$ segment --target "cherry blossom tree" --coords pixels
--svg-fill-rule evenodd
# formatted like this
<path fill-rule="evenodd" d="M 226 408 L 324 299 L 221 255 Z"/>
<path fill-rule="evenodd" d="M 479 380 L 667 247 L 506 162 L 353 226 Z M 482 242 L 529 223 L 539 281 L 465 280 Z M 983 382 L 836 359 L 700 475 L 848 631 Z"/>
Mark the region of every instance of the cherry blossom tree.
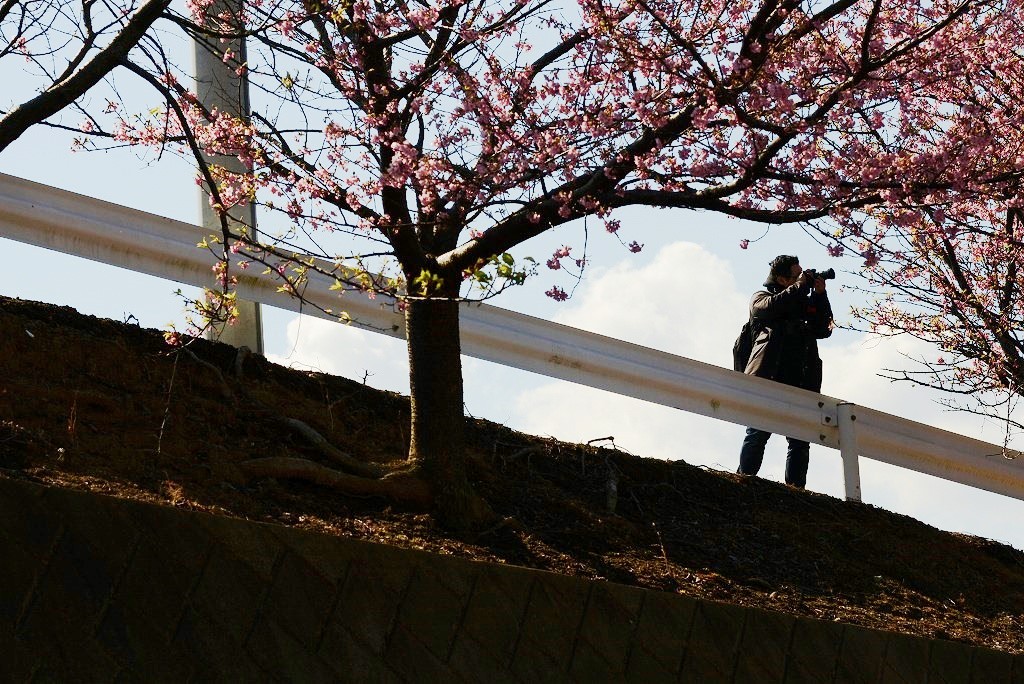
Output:
<path fill-rule="evenodd" d="M 1020 77 L 1020 44 L 1013 40 L 978 41 L 961 70 L 968 78 L 951 78 L 943 83 L 947 105 L 942 112 L 947 144 L 929 153 L 910 158 L 902 171 L 912 180 L 927 169 L 941 182 L 926 187 L 909 183 L 897 193 L 887 191 L 886 202 L 844 218 L 830 236 L 833 254 L 850 248 L 863 255 L 869 303 L 854 310 L 855 319 L 867 330 L 883 336 L 908 335 L 932 344 L 934 352 L 911 359 L 904 369 L 887 369 L 887 376 L 945 390 L 954 398 L 944 402 L 952 408 L 994 416 L 1006 423 L 1007 432 L 1024 427 L 1013 415 L 1024 381 L 1024 330 L 1022 223 L 1021 169 L 1024 164 L 1024 121 L 1020 106 L 1024 93 Z M 1020 29 L 1019 5 L 1003 6 L 1004 15 L 985 28 L 988 32 L 999 26 L 1011 31 Z M 949 116 L 958 101 L 957 117 Z"/>
<path fill-rule="evenodd" d="M 858 320 L 870 331 L 884 336 L 909 335 L 934 345 L 935 351 L 926 356 L 911 357 L 904 369 L 887 369 L 888 377 L 936 388 L 970 400 L 947 400 L 949 407 L 999 418 L 1007 427 L 1007 441 L 1012 428 L 1023 428 L 1012 412 L 1024 388 L 1024 249 L 1022 215 L 1016 191 L 1010 196 L 991 197 L 988 202 L 948 203 L 938 206 L 907 208 L 870 237 L 875 260 L 864 272 L 876 296 L 866 306 L 853 310 Z"/>
<path fill-rule="evenodd" d="M 348 289 L 395 294 L 404 309 L 409 355 L 412 421 L 408 461 L 383 479 L 393 496 L 432 501 L 446 524 L 469 529 L 488 519 L 488 508 L 474 493 L 465 472 L 458 316 L 461 300 L 489 297 L 527 278 L 536 266 L 511 252 L 535 236 L 594 217 L 616 238 L 626 231 L 614 218 L 613 210 L 632 205 L 712 211 L 765 223 L 808 222 L 858 245 L 867 219 L 931 197 L 965 196 L 1016 176 L 1018 162 L 1004 164 L 998 179 L 974 161 L 993 159 L 1000 147 L 999 132 L 984 130 L 989 102 L 978 96 L 1020 65 L 1004 45 L 1021 45 L 1017 2 L 986 0 L 459 0 L 450 2 L 245 0 L 239 13 L 196 0 L 177 23 L 251 79 L 253 115 L 246 120 L 204 108 L 169 64 L 138 72 L 165 95 L 167 106 L 158 116 L 118 121 L 115 136 L 131 143 L 179 147 L 197 156 L 232 155 L 244 162 L 245 174 L 202 163 L 200 177 L 223 212 L 256 201 L 281 238 L 257 238 L 254 231 L 223 229 L 219 278 L 226 292 L 242 267 L 257 263 L 280 274 L 286 290 L 299 296 L 304 275 L 316 269 L 336 278 L 341 312 Z M 552 270 L 572 263 L 568 243 L 546 261 Z M 245 56 L 223 47 L 244 34 L 249 46 Z M 547 295 L 562 300 L 566 292 L 556 284 Z M 862 250 L 867 261 L 876 259 L 868 240 Z"/>
<path fill-rule="evenodd" d="M 126 60 L 130 51 L 141 41 L 153 24 L 170 5 L 170 0 L 114 1 L 99 3 L 87 0 L 79 4 L 62 0 L 4 0 L 0 5 L 0 58 L 8 67 L 0 113 L 0 153 L 31 126 L 45 121 L 74 103 Z M 16 71 L 25 73 L 26 88 L 17 88 L 11 62 L 21 62 Z"/>

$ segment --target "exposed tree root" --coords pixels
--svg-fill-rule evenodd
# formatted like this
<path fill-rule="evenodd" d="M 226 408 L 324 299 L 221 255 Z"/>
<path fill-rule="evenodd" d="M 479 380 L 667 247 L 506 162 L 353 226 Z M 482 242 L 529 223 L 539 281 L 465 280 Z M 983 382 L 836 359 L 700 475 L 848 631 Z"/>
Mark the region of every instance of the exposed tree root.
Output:
<path fill-rule="evenodd" d="M 303 437 L 312 444 L 317 447 L 322 454 L 341 467 L 355 475 L 370 478 L 378 478 L 383 476 L 387 471 L 381 467 L 374 464 L 363 462 L 339 450 L 317 431 L 302 421 L 297 419 L 285 417 L 277 420 L 282 423 Z"/>
<path fill-rule="evenodd" d="M 248 460 L 238 464 L 237 471 L 246 480 L 265 478 L 300 480 L 329 488 L 351 496 L 371 496 L 385 498 L 396 503 L 434 511 L 443 525 L 461 534 L 475 536 L 488 529 L 493 530 L 497 517 L 485 500 L 475 493 L 462 474 L 454 479 L 442 474 L 425 472 L 414 463 L 401 469 L 394 469 L 374 463 L 366 463 L 340 450 L 319 432 L 304 421 L 294 418 L 277 416 L 272 419 L 304 439 L 335 467 L 296 457 L 271 457 Z M 187 356 L 212 373 L 217 380 L 224 399 L 237 406 L 240 402 L 250 409 L 261 410 L 261 403 L 251 396 L 245 386 L 244 365 L 251 352 L 245 348 L 239 348 L 229 372 L 223 372 L 215 365 L 200 358 L 189 350 L 185 350 Z"/>
<path fill-rule="evenodd" d="M 218 379 L 222 397 L 226 400 L 234 403 L 237 398 L 234 392 L 221 371 L 217 366 L 201 358 L 186 347 L 182 347 L 179 353 L 183 353 L 200 365 L 209 370 Z"/>
<path fill-rule="evenodd" d="M 276 417 L 277 421 L 301 436 L 318 449 L 322 455 L 352 474 L 369 478 L 380 478 L 388 472 L 375 464 L 365 463 L 338 449 L 316 430 L 303 421 L 288 417 Z M 251 408 L 260 408 L 260 403 L 247 392 L 244 385 L 244 364 L 252 352 L 244 346 L 238 349 L 232 365 L 231 377 L 235 378 L 236 383 L 230 383 L 228 379 L 217 366 L 199 357 L 187 348 L 182 350 L 190 358 L 203 367 L 207 369 L 217 378 L 222 394 L 225 399 L 234 403 L 241 397 L 242 401 Z M 237 385 L 237 391 L 233 388 L 231 384 Z"/>
<path fill-rule="evenodd" d="M 346 494 L 357 496 L 380 496 L 396 502 L 424 507 L 432 506 L 434 499 L 430 486 L 412 471 L 398 471 L 379 478 L 351 475 L 306 459 L 285 457 L 269 457 L 245 461 L 237 465 L 243 474 L 250 479 L 260 478 L 297 479 L 334 489 Z"/>

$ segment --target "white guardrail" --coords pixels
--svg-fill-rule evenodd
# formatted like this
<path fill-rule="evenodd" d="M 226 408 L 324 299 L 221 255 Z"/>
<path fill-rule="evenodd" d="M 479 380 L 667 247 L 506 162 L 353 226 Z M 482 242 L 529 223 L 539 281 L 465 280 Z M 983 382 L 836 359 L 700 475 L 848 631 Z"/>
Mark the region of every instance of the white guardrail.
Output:
<path fill-rule="evenodd" d="M 482 304 L 467 304 L 461 313 L 462 352 L 466 355 L 743 425 L 748 425 L 841 450 L 847 499 L 861 500 L 858 455 L 1019 499 L 1024 499 L 1024 458 L 1004 457 L 1002 447 L 825 396 L 552 322 Z M 0 173 L 0 236 L 202 288 L 211 284 L 212 255 L 195 246 L 209 232 L 199 227 Z M 357 325 L 403 338 L 403 320 L 390 299 L 359 294 L 330 291 L 331 279 L 313 274 L 304 295 L 313 303 L 350 314 Z M 277 291 L 278 283 L 269 276 L 238 270 L 240 298 L 297 311 L 298 301 Z M 303 310 L 321 316 L 312 306 Z"/>

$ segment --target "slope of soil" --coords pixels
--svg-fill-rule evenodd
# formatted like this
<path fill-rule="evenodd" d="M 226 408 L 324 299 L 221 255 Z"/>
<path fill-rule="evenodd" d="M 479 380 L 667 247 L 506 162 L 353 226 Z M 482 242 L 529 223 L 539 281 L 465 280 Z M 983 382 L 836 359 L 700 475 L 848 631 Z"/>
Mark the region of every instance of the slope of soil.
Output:
<path fill-rule="evenodd" d="M 982 645 L 1014 653 L 1024 653 L 1024 553 L 989 540 L 942 532 L 904 516 L 758 479 L 529 436 L 483 420 L 470 420 L 471 474 L 479 491 L 506 522 L 470 540 L 449 537 L 426 512 L 402 509 L 382 499 L 348 497 L 326 488 L 289 479 L 240 479 L 236 463 L 257 457 L 286 456 L 325 461 L 305 436 L 286 427 L 281 418 L 299 418 L 341 450 L 363 461 L 386 462 L 404 457 L 409 412 L 407 399 L 338 377 L 286 369 L 253 355 L 241 360 L 232 348 L 199 340 L 178 354 L 165 344 L 160 332 L 79 314 L 71 308 L 0 298 L 0 476 L 310 529 L 320 532 L 629 584 L 814 617 Z M 238 400 L 242 385 L 249 402 Z"/>

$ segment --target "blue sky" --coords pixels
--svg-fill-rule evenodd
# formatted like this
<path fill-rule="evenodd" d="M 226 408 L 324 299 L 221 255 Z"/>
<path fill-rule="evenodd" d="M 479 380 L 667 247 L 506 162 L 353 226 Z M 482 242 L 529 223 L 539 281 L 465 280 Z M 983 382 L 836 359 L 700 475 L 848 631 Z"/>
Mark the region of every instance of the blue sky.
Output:
<path fill-rule="evenodd" d="M 852 283 L 856 260 L 828 258 L 825 250 L 795 227 L 778 227 L 743 251 L 738 241 L 757 238 L 765 228 L 710 214 L 677 210 L 634 209 L 621 213 L 623 239 L 646 244 L 635 256 L 597 226 L 589 239 L 590 266 L 571 300 L 557 304 L 542 294 L 557 280 L 545 268 L 534 281 L 491 302 L 497 305 L 718 365 L 729 366 L 732 341 L 745 318 L 748 297 L 763 281 L 769 260 L 778 253 L 797 253 L 806 267 L 835 267 L 840 276 L 829 288 L 839 323 L 849 323 L 848 308 L 859 299 L 841 284 Z M 678 459 L 720 470 L 735 470 L 742 427 L 468 358 L 464 360 L 467 412 L 527 432 L 579 442 L 613 435 L 618 448 L 646 457 Z M 37 127 L 0 155 L 0 171 L 192 223 L 198 222 L 200 200 L 188 165 L 175 158 L 140 158 L 132 151 L 70 152 L 70 137 Z M 71 306 L 82 312 L 157 328 L 184 321 L 183 303 L 173 294 L 181 285 L 0 239 L 5 268 L 0 271 L 0 294 Z M 1003 426 L 968 414 L 951 412 L 936 403 L 938 393 L 879 378 L 879 370 L 904 364 L 901 354 L 936 354 L 914 340 L 884 341 L 842 329 L 820 345 L 825 367 L 824 394 L 1000 444 Z M 866 503 L 908 515 L 940 528 L 992 538 L 1024 550 L 1024 532 L 1016 522 L 1024 518 L 1024 502 L 862 459 L 862 489 Z M 360 380 L 379 388 L 408 392 L 405 349 L 402 341 L 266 307 L 264 311 L 266 352 L 273 361 L 300 368 L 313 368 Z M 837 451 L 813 447 L 807 488 L 832 496 L 842 496 L 842 469 Z M 540 236 L 516 251 L 544 262 L 561 244 L 582 245 L 582 229 L 577 225 Z M 776 436 L 769 444 L 762 476 L 781 481 L 786 441 Z"/>

